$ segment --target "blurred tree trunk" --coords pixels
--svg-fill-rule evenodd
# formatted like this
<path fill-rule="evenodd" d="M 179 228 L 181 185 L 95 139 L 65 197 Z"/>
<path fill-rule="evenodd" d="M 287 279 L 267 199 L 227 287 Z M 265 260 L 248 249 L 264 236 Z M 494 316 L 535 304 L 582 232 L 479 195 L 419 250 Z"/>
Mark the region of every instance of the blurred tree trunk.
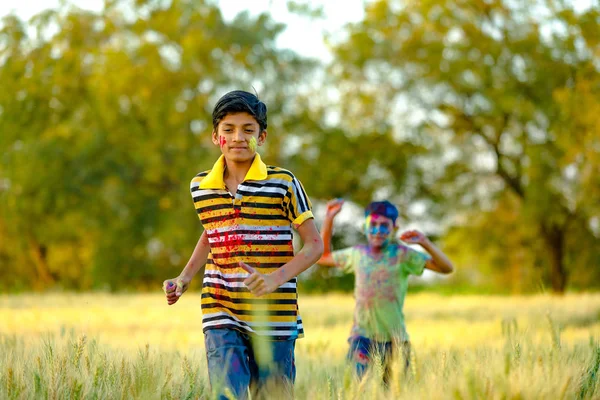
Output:
<path fill-rule="evenodd" d="M 30 253 L 34 263 L 37 276 L 35 279 L 30 282 L 32 287 L 36 289 L 46 288 L 52 286 L 55 282 L 55 278 L 49 269 L 47 257 L 47 247 L 37 242 L 34 238 L 30 236 L 29 241 L 29 245 Z"/>
<path fill-rule="evenodd" d="M 562 294 L 566 290 L 568 275 L 564 264 L 565 234 L 565 230 L 563 227 L 549 226 L 542 224 L 541 229 L 541 233 L 543 237 L 550 265 L 550 278 L 553 292 Z"/>

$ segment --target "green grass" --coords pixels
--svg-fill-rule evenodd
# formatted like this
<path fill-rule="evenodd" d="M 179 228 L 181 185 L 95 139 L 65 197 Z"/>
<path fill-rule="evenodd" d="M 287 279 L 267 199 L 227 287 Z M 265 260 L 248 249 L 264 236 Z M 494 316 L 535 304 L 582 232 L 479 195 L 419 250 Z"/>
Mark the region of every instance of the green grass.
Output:
<path fill-rule="evenodd" d="M 600 399 L 600 294 L 581 294 L 558 297 L 547 296 L 515 297 L 456 296 L 452 297 L 418 294 L 407 298 L 406 317 L 414 349 L 411 368 L 406 376 L 395 363 L 390 387 L 387 391 L 378 384 L 379 369 L 375 368 L 366 379 L 360 382 L 354 379 L 344 360 L 347 349 L 346 337 L 351 323 L 353 302 L 351 296 L 301 296 L 300 305 L 305 325 L 306 337 L 298 341 L 296 355 L 298 371 L 295 392 L 297 399 L 427 398 L 444 399 Z M 208 383 L 200 320 L 199 294 L 187 294 L 175 307 L 167 307 L 161 295 L 53 295 L 0 296 L 0 399 L 180 399 L 213 398 Z"/>

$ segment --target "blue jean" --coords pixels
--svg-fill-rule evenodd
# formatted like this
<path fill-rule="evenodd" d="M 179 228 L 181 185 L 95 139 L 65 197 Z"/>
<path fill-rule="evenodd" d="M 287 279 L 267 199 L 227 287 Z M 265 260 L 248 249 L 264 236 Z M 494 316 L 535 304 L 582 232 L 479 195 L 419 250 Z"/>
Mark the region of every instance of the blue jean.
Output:
<path fill-rule="evenodd" d="M 225 328 L 221 329 L 212 329 L 205 331 L 205 342 L 208 365 L 209 378 L 212 388 L 219 392 L 219 399 L 225 399 L 230 398 L 243 399 L 247 398 L 248 388 L 254 394 L 260 393 L 266 389 L 276 388 L 284 393 L 291 395 L 296 373 L 295 364 L 295 339 L 280 341 L 275 341 L 255 335 L 249 335 L 233 329 Z"/>
<path fill-rule="evenodd" d="M 374 356 L 379 355 L 384 369 L 383 376 L 384 384 L 388 385 L 391 371 L 391 362 L 398 346 L 395 342 L 382 342 L 374 341 L 368 338 L 360 336 L 354 336 L 349 338 L 350 347 L 347 358 L 353 365 L 357 376 L 361 379 L 371 365 L 372 367 Z M 407 372 L 410 362 L 410 353 L 411 349 L 410 342 L 405 341 L 400 343 L 405 370 Z"/>

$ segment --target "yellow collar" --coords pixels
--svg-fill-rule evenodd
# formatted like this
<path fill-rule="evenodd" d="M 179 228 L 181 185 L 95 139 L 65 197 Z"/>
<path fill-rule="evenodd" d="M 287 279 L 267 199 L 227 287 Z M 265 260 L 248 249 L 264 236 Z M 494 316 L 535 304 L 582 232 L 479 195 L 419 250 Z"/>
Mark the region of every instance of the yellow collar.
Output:
<path fill-rule="evenodd" d="M 199 188 L 204 189 L 224 189 L 225 187 L 224 179 L 225 165 L 225 160 L 224 155 L 221 155 L 214 165 L 210 172 L 208 174 L 199 184 Z M 253 161 L 243 181 L 254 180 L 263 180 L 267 178 L 267 167 L 261 159 L 260 155 L 256 153 Z"/>

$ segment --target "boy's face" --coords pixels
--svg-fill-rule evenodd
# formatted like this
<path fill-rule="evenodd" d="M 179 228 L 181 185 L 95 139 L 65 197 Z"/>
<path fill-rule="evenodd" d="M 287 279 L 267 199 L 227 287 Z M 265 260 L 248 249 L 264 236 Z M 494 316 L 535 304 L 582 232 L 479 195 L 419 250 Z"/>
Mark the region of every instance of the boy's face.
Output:
<path fill-rule="evenodd" d="M 260 131 L 260 126 L 253 116 L 245 112 L 227 114 L 219 123 L 216 131 L 212 131 L 212 140 L 215 145 L 220 146 L 222 152 L 227 160 L 235 162 L 243 162 L 253 160 L 257 146 L 261 146 L 265 141 L 267 134 L 266 130 Z"/>
<path fill-rule="evenodd" d="M 376 214 L 372 214 L 366 217 L 365 226 L 367 238 L 370 246 L 380 248 L 388 244 L 396 229 L 393 220 L 384 216 Z"/>

